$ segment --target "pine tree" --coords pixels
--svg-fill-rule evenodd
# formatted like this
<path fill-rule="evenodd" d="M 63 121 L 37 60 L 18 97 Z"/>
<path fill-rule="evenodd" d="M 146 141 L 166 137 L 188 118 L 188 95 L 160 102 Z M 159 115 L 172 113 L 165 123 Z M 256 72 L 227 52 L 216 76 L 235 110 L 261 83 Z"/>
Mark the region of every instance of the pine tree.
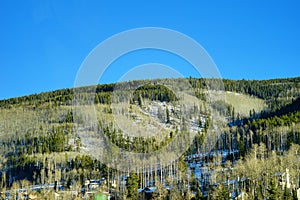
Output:
<path fill-rule="evenodd" d="M 232 121 L 234 124 L 235 118 L 235 108 L 233 106 L 232 111 Z"/>
<path fill-rule="evenodd" d="M 170 109 L 166 108 L 166 116 L 167 120 L 166 123 L 171 123 L 170 119 L 170 115 L 169 110 Z"/>
<path fill-rule="evenodd" d="M 168 193 L 167 189 L 163 186 L 164 185 L 158 182 L 157 184 L 156 182 L 156 191 L 152 194 L 151 199 L 156 200 L 161 200 L 165 199 Z"/>
<path fill-rule="evenodd" d="M 229 193 L 227 189 L 221 184 L 216 188 L 216 189 L 213 194 L 213 199 L 220 200 L 225 200 L 229 199 Z"/>
<path fill-rule="evenodd" d="M 269 194 L 269 200 L 276 200 L 280 199 L 280 194 L 279 189 L 276 184 L 274 179 L 272 177 L 271 182 L 269 188 L 268 190 L 267 188 L 267 190 Z"/>
<path fill-rule="evenodd" d="M 141 108 L 143 104 L 142 101 L 142 96 L 140 94 L 138 97 L 138 104 Z"/>
<path fill-rule="evenodd" d="M 128 192 L 127 197 L 128 197 L 133 200 L 138 199 L 138 189 L 139 179 L 137 174 L 135 173 L 131 173 L 129 177 L 127 179 L 127 185 L 126 185 Z"/>
<path fill-rule="evenodd" d="M 283 200 L 292 200 L 293 198 L 290 190 L 286 187 L 285 187 L 283 195 Z"/>
<path fill-rule="evenodd" d="M 196 191 L 195 199 L 199 200 L 204 199 L 204 197 L 199 187 L 198 187 Z"/>

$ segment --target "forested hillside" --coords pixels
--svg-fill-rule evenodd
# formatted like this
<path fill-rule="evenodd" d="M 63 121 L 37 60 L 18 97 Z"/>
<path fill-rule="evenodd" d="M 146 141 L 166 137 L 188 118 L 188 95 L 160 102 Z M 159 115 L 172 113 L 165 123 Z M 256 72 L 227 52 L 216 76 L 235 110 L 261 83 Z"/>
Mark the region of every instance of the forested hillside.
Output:
<path fill-rule="evenodd" d="M 0 100 L 0 186 L 1 198 L 64 199 L 93 199 L 96 193 L 102 193 L 114 199 L 231 199 L 238 198 L 251 199 L 297 199 L 297 191 L 300 185 L 300 77 L 295 78 L 264 80 L 229 80 L 188 78 L 177 82 L 176 88 L 186 88 L 185 82 L 190 84 L 193 91 L 179 97 L 171 88 L 155 82 L 151 84 L 146 80 L 126 82 L 126 92 L 130 95 L 129 106 L 117 113 L 119 118 L 114 118 L 116 112 L 112 106 L 115 102 L 114 91 L 120 84 L 107 84 L 71 89 L 64 89 L 8 99 Z M 103 134 L 110 143 L 122 151 L 141 153 L 150 153 L 166 148 L 173 141 L 191 134 L 196 135 L 178 159 L 165 166 L 163 162 L 144 164 L 139 171 L 122 171 L 108 164 L 97 155 L 97 143 L 93 146 L 87 145 L 97 138 L 97 134 Z M 83 98 L 88 98 L 89 93 L 94 92 L 94 107 L 98 122 L 82 128 L 83 122 L 90 120 L 76 117 L 74 106 L 74 91 Z M 122 127 L 131 128 L 133 122 L 146 131 L 159 127 L 160 132 L 143 137 L 143 131 L 135 136 L 127 136 Z M 190 105 L 180 105 L 181 99 L 189 99 Z M 166 79 L 165 83 L 172 85 L 175 79 Z M 124 124 L 118 126 L 116 120 L 121 120 Z M 214 128 L 216 124 L 222 124 L 219 129 Z M 91 109 L 90 105 L 85 105 L 85 109 Z M 221 121 L 219 116 L 226 120 Z M 96 154 L 86 153 L 92 151 Z"/>

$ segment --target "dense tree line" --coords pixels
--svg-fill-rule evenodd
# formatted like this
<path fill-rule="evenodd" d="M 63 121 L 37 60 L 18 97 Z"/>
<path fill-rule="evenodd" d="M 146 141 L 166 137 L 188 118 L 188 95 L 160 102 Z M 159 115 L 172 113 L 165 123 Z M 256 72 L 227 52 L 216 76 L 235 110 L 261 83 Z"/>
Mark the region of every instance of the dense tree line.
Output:
<path fill-rule="evenodd" d="M 284 105 L 291 102 L 296 97 L 300 95 L 299 87 L 300 89 L 300 77 L 283 79 L 260 80 L 262 81 L 254 80 L 238 80 L 218 79 L 196 78 L 190 78 L 186 79 L 195 90 L 195 94 L 200 98 L 205 98 L 203 91 L 205 89 L 230 91 L 252 95 L 266 100 L 270 102 L 269 107 L 274 111 Z M 0 107 L 11 107 L 15 105 L 25 105 L 38 106 L 48 102 L 57 105 L 72 105 L 73 91 L 74 90 L 79 93 L 89 93 L 94 92 L 99 97 L 95 99 L 96 102 L 105 103 L 110 103 L 109 96 L 114 90 L 116 86 L 122 88 L 122 84 L 126 84 L 127 89 L 139 88 L 136 86 L 148 84 L 148 82 L 144 80 L 140 80 L 138 81 L 134 81 L 115 84 L 103 84 L 95 86 L 90 86 L 71 89 L 64 89 L 25 96 L 7 99 L 0 101 Z M 169 80 L 165 80 L 168 84 L 177 83 L 182 83 L 184 86 L 185 82 L 178 79 L 171 79 Z M 174 96 L 168 91 L 169 98 L 173 100 Z M 158 99 L 158 94 L 154 94 L 154 99 Z M 140 89 L 150 90 L 146 88 L 150 85 L 143 87 Z M 152 87 L 151 92 L 157 92 Z M 156 86 L 159 90 L 161 86 Z M 184 87 L 179 84 L 178 87 Z M 159 83 L 159 79 L 156 81 Z"/>
<path fill-rule="evenodd" d="M 147 84 L 149 85 L 144 85 L 141 87 L 137 88 L 134 92 L 133 96 L 133 100 L 137 102 L 141 100 L 138 98 L 143 98 L 148 99 L 152 101 L 156 101 L 167 102 L 176 101 L 177 99 L 176 95 L 168 88 L 162 85 L 153 85 Z"/>

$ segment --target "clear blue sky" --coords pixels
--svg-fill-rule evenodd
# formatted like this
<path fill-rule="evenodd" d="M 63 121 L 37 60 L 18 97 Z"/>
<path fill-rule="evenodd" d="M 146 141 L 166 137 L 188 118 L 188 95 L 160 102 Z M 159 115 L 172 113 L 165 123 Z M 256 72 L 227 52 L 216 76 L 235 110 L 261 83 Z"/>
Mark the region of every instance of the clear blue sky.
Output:
<path fill-rule="evenodd" d="M 300 76 L 300 1 L 288 1 L 234 0 L 206 1 L 196 0 L 192 1 L 160 0 L 143 1 L 139 0 L 133 1 L 112 0 L 102 1 L 72 1 L 62 0 L 52 1 L 42 0 L 31 1 L 1 0 L 0 5 L 0 48 L 1 68 L 0 99 L 24 95 L 63 88 L 73 87 L 76 74 L 82 62 L 92 49 L 102 41 L 115 34 L 129 29 L 143 27 L 162 27 L 172 29 L 183 33 L 193 38 L 204 47 L 213 59 L 218 67 L 222 77 L 233 79 L 266 79 L 280 77 L 291 77 Z M 116 81 L 115 76 L 107 76 L 104 82 L 111 82 Z M 119 71 L 117 65 L 115 69 L 111 69 L 112 74 Z M 135 60 L 128 60 L 122 64 L 133 62 Z M 142 60 L 137 53 L 136 59 Z M 147 58 L 145 62 L 152 61 Z"/>

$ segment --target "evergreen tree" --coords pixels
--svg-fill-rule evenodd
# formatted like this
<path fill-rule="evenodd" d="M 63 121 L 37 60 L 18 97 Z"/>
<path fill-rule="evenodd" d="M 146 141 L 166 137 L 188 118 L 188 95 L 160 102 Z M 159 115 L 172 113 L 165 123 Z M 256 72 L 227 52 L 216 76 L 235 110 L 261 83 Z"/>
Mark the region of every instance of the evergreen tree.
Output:
<path fill-rule="evenodd" d="M 269 190 L 268 188 L 267 190 L 269 194 L 269 200 L 276 200 L 280 199 L 280 193 L 279 189 L 276 184 L 274 178 L 272 178 L 269 186 Z"/>
<path fill-rule="evenodd" d="M 228 200 L 229 198 L 229 193 L 227 189 L 222 185 L 224 184 L 219 184 L 219 185 L 213 193 L 213 199 L 220 200 Z"/>
<path fill-rule="evenodd" d="M 152 200 L 164 200 L 166 197 L 168 193 L 167 189 L 159 182 L 157 183 L 156 184 L 156 189 L 154 193 L 152 194 L 151 199 Z"/>
<path fill-rule="evenodd" d="M 289 189 L 286 187 L 285 187 L 283 195 L 283 200 L 292 200 L 293 199 L 290 189 Z"/>
<path fill-rule="evenodd" d="M 138 97 L 138 104 L 141 108 L 143 104 L 142 100 L 142 96 L 140 94 Z"/>
<path fill-rule="evenodd" d="M 199 187 L 198 187 L 196 191 L 195 199 L 197 200 L 201 200 L 205 198 L 204 197 Z"/>
<path fill-rule="evenodd" d="M 170 115 L 169 110 L 170 109 L 166 108 L 166 121 L 167 119 L 166 123 L 171 123 L 170 119 Z"/>
<path fill-rule="evenodd" d="M 129 177 L 127 178 L 127 182 L 126 187 L 128 192 L 127 197 L 133 200 L 138 199 L 138 191 L 139 179 L 137 174 L 135 173 L 131 173 Z"/>

